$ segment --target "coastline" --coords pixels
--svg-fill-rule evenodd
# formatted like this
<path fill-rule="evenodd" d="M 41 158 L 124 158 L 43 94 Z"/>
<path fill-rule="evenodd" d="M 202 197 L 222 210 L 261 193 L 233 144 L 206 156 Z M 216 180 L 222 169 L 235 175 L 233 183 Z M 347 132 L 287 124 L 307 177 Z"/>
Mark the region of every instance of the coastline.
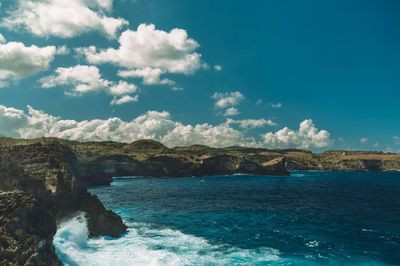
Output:
<path fill-rule="evenodd" d="M 89 237 L 106 236 L 119 237 L 126 232 L 127 227 L 119 216 L 111 210 L 107 210 L 97 197 L 87 192 L 88 187 L 110 185 L 114 177 L 123 176 L 162 177 L 162 178 L 173 177 L 221 175 L 257 175 L 288 176 L 292 170 L 299 166 L 297 159 L 310 152 L 296 151 L 293 157 L 293 150 L 271 151 L 263 149 L 237 148 L 216 149 L 203 146 L 168 148 L 154 141 L 144 140 L 129 144 L 101 142 L 97 143 L 82 143 L 53 139 L 22 140 L 0 139 L 0 189 L 5 200 L 4 208 L 13 210 L 12 214 L 2 214 L 0 227 L 6 237 L 1 238 L 4 243 L 0 251 L 0 263 L 23 263 L 33 260 L 42 265 L 58 265 L 53 244 L 50 240 L 54 236 L 56 224 L 72 214 L 82 211 L 86 213 Z M 376 156 L 389 156 L 387 160 L 380 161 L 368 154 L 364 159 L 358 153 L 352 162 L 347 158 L 329 169 L 315 169 L 313 170 L 368 171 L 385 171 L 386 164 L 400 168 L 400 155 L 377 154 Z M 35 216 L 37 212 L 44 212 L 49 218 L 49 224 L 47 229 L 41 224 L 32 223 L 25 214 L 30 213 Z M 300 168 L 309 168 L 316 167 L 315 160 L 319 158 L 314 155 Z M 15 226 L 25 238 L 34 237 L 29 243 L 18 241 L 19 237 L 15 234 Z M 16 217 L 20 222 L 10 229 L 10 217 Z M 36 203 L 32 205 L 20 205 L 26 201 L 18 199 L 22 197 Z M 44 232 L 39 233 L 32 234 L 28 232 Z"/>

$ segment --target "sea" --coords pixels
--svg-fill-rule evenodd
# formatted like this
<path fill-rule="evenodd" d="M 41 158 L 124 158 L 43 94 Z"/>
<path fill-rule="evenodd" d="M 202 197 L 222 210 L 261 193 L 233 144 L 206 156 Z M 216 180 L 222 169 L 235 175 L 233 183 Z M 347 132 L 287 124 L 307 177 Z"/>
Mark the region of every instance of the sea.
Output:
<path fill-rule="evenodd" d="M 65 265 L 108 265 L 112 266 L 135 265 L 332 265 L 400 265 L 400 172 L 345 172 L 295 171 L 289 176 L 259 176 L 243 175 L 176 178 L 159 178 L 133 177 L 115 178 L 110 186 L 92 188 L 89 192 L 98 196 L 105 206 L 119 214 L 129 228 L 126 234 L 119 238 L 102 237 L 88 239 L 85 214 L 79 213 L 59 225 L 54 239 L 57 255 Z"/>

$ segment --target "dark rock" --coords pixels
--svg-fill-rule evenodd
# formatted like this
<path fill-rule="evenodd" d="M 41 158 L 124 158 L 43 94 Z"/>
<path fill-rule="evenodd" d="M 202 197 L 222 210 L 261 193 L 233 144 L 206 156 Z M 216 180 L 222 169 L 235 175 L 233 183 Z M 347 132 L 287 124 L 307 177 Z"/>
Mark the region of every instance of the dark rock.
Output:
<path fill-rule="evenodd" d="M 364 167 L 369 171 L 381 171 L 383 168 L 383 164 L 381 160 L 363 160 Z"/>
<path fill-rule="evenodd" d="M 126 231 L 127 227 L 119 216 L 110 210 L 106 210 L 98 198 L 92 195 L 87 194 L 82 198 L 81 205 L 80 209 L 86 213 L 87 221 L 88 225 L 89 237 L 95 237 L 104 235 L 114 237 L 120 237 Z"/>
<path fill-rule="evenodd" d="M 0 192 L 0 265 L 61 265 L 56 255 L 52 242 L 53 236 L 56 231 L 56 224 L 44 206 L 27 192 L 18 191 Z"/>
<path fill-rule="evenodd" d="M 229 174 L 240 173 L 262 175 L 288 175 L 289 173 L 286 169 L 286 161 L 284 157 L 277 158 L 264 163 L 260 164 L 253 160 L 250 160 L 245 157 L 241 157 L 229 155 L 222 155 L 204 159 L 201 170 L 201 174 L 217 175 L 222 174 Z"/>
<path fill-rule="evenodd" d="M 125 176 L 131 176 L 139 174 L 143 171 L 143 164 L 125 155 L 110 155 L 108 156 L 102 156 L 98 157 L 93 160 L 80 163 L 78 168 L 80 180 L 91 186 L 109 185 L 112 181 L 112 177 Z"/>
<path fill-rule="evenodd" d="M 126 228 L 120 217 L 111 211 L 105 209 L 101 202 L 94 196 L 90 195 L 86 189 L 86 183 L 81 181 L 77 173 L 77 159 L 74 153 L 69 147 L 57 142 L 42 143 L 11 145 L 0 145 L 0 191 L 21 190 L 17 192 L 6 192 L 1 194 L 0 201 L 0 224 L 1 228 L 0 241 L 0 265 L 59 265 L 59 261 L 55 255 L 52 240 L 56 230 L 56 222 L 78 211 L 86 211 L 87 213 L 90 236 L 109 235 L 115 237 L 121 236 L 125 232 Z"/>
<path fill-rule="evenodd" d="M 276 158 L 263 163 L 262 166 L 263 166 L 265 170 L 263 171 L 276 175 L 288 175 L 290 174 L 288 170 L 287 169 L 287 161 L 286 157 L 279 157 L 281 158 Z"/>
<path fill-rule="evenodd" d="M 240 169 L 241 158 L 235 156 L 225 155 L 217 155 L 219 156 L 214 156 L 206 159 L 204 160 L 203 161 L 201 168 L 201 172 L 203 173 L 212 175 L 217 174 L 230 174 L 234 173 Z"/>

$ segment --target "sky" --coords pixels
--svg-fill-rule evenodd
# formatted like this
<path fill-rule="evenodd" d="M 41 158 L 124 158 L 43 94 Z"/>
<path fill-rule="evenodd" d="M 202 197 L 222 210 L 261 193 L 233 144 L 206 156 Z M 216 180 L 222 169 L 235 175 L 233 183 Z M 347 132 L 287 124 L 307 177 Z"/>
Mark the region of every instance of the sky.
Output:
<path fill-rule="evenodd" d="M 125 0 L 0 0 L 0 135 L 17 138 L 56 137 L 82 141 L 91 140 L 110 140 L 128 143 L 141 138 L 155 139 L 169 146 L 203 144 L 218 147 L 235 145 L 271 148 L 301 148 L 316 151 L 335 149 L 390 151 L 400 152 L 399 100 L 400 96 L 400 16 L 400 2 L 363 0 L 247 1 Z"/>

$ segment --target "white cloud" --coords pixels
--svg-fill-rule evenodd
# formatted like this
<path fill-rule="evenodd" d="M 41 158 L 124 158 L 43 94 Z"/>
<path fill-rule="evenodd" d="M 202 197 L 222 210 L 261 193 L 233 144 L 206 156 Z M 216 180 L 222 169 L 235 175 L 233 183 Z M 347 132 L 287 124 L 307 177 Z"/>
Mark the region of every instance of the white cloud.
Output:
<path fill-rule="evenodd" d="M 73 93 L 80 95 L 84 93 L 102 90 L 106 88 L 111 85 L 111 82 L 107 80 L 101 78 L 100 70 L 95 66 L 77 65 L 76 66 L 64 68 L 62 67 L 56 69 L 54 75 L 42 78 L 40 81 L 42 85 L 42 88 L 53 88 L 59 86 L 63 86 L 67 85 L 73 87 Z"/>
<path fill-rule="evenodd" d="M 109 88 L 109 93 L 112 95 L 117 96 L 121 95 L 134 93 L 137 91 L 137 87 L 133 84 L 128 83 L 125 81 L 119 81 L 119 83 L 117 84 L 115 84 Z"/>
<path fill-rule="evenodd" d="M 28 124 L 28 119 L 27 117 L 22 110 L 20 110 L 13 108 L 9 108 L 2 105 L 0 105 L 0 135 L 2 135 L 14 137 L 19 137 L 19 135 L 14 131 L 17 129 L 26 127 Z"/>
<path fill-rule="evenodd" d="M 109 103 L 112 105 L 121 105 L 132 102 L 137 102 L 138 100 L 138 95 L 135 95 L 134 97 L 127 95 L 126 95 L 119 98 L 118 97 L 114 97 L 114 99 Z"/>
<path fill-rule="evenodd" d="M 98 119 L 78 121 L 72 120 L 65 120 L 48 114 L 28 106 L 28 112 L 0 105 L 0 134 L 12 137 L 21 138 L 54 137 L 72 140 L 87 141 L 100 140 L 109 140 L 128 143 L 140 139 L 155 139 L 169 146 L 201 144 L 217 147 L 223 147 L 237 145 L 252 147 L 268 147 L 272 146 L 268 138 L 257 140 L 249 134 L 247 130 L 240 131 L 231 126 L 233 124 L 243 128 L 252 128 L 270 125 L 271 121 L 262 119 L 230 121 L 217 125 L 206 124 L 208 123 L 192 125 L 174 121 L 168 112 L 149 111 L 129 121 L 124 121 L 116 117 L 105 119 Z M 299 131 L 293 131 L 298 137 L 291 136 L 288 141 L 283 141 L 281 137 L 275 140 L 275 144 L 284 144 L 291 147 L 299 147 L 303 148 L 314 147 L 319 148 L 327 146 L 330 142 L 329 133 L 324 130 L 318 131 L 309 119 L 301 123 Z"/>
<path fill-rule="evenodd" d="M 39 37 L 57 36 L 63 38 L 75 37 L 84 32 L 93 31 L 97 31 L 103 33 L 108 37 L 115 38 L 118 29 L 124 25 L 128 24 L 126 20 L 119 18 L 110 17 L 105 15 L 103 11 L 110 11 L 112 6 L 112 0 L 37 0 L 33 1 L 21 0 L 17 0 L 16 8 L 8 14 L 8 16 L 2 20 L 1 24 L 9 30 L 13 30 L 22 28 Z"/>
<path fill-rule="evenodd" d="M 396 145 L 400 145 L 400 137 L 398 136 L 394 136 L 393 139 Z"/>
<path fill-rule="evenodd" d="M 280 108 L 284 105 L 280 102 L 272 103 L 274 102 L 266 103 L 264 105 L 264 101 L 262 99 L 258 99 L 255 104 L 258 106 L 266 106 L 272 108 Z"/>
<path fill-rule="evenodd" d="M 239 125 L 239 127 L 246 129 L 251 129 L 263 127 L 268 126 L 276 126 L 276 124 L 274 121 L 265 119 L 248 119 L 238 120 L 228 119 L 227 122 L 229 124 L 235 124 Z"/>
<path fill-rule="evenodd" d="M 128 30 L 124 31 L 119 38 L 120 45 L 117 49 L 113 48 L 103 49 L 98 51 L 96 47 L 92 46 L 84 48 L 80 48 L 76 49 L 77 52 L 84 55 L 88 62 L 95 64 L 111 63 L 127 69 L 126 71 L 120 71 L 119 75 L 125 77 L 142 77 L 145 84 L 160 84 L 174 85 L 172 81 L 165 79 L 161 79 L 160 75 L 167 73 L 191 74 L 198 70 L 204 65 L 201 60 L 201 55 L 195 51 L 199 46 L 198 42 L 188 37 L 186 30 L 174 28 L 169 32 L 157 30 L 153 24 L 140 24 L 136 31 Z"/>
<path fill-rule="evenodd" d="M 0 33 L 0 44 L 7 42 L 6 41 L 5 37 Z"/>
<path fill-rule="evenodd" d="M 281 108 L 282 107 L 282 103 L 278 102 L 279 103 L 271 103 L 268 105 L 272 108 Z"/>
<path fill-rule="evenodd" d="M 56 54 L 61 54 L 65 53 L 66 49 L 65 47 L 58 48 L 54 46 L 39 47 L 34 45 L 30 46 L 26 46 L 20 42 L 9 42 L 7 43 L 0 43 L 0 81 L 5 82 L 10 79 L 15 79 L 27 77 L 37 73 L 48 69 Z"/>
<path fill-rule="evenodd" d="M 304 149 L 315 148 L 323 148 L 328 146 L 331 144 L 330 135 L 328 131 L 324 130 L 318 130 L 313 123 L 312 119 L 307 119 L 301 122 L 298 130 L 292 130 L 286 127 L 274 133 L 270 132 L 263 135 L 263 142 L 267 147 L 274 148 L 300 148 Z"/>
<path fill-rule="evenodd" d="M 272 108 L 280 108 L 284 105 L 280 102 L 276 102 L 276 103 L 271 102 L 267 103 L 264 103 L 263 99 L 258 99 L 255 104 L 255 105 L 260 106 L 264 106 Z"/>
<path fill-rule="evenodd" d="M 226 109 L 224 114 L 223 115 L 223 116 L 228 117 L 232 116 L 236 116 L 240 114 L 240 112 L 237 108 L 231 107 L 227 109 Z"/>
<path fill-rule="evenodd" d="M 120 105 L 126 103 L 138 100 L 138 97 L 123 97 L 136 92 L 138 87 L 125 81 L 120 81 L 117 83 L 102 78 L 100 71 L 96 66 L 76 65 L 76 66 L 65 68 L 57 68 L 54 75 L 45 77 L 40 80 L 42 88 L 52 88 L 60 86 L 65 86 L 69 87 L 65 94 L 71 96 L 81 96 L 86 93 L 91 92 L 97 92 L 104 91 L 113 96 L 124 96 L 119 98 L 114 98 L 111 103 Z"/>
<path fill-rule="evenodd" d="M 221 109 L 222 109 L 238 105 L 239 103 L 245 99 L 244 95 L 238 91 L 234 91 L 236 92 L 218 93 L 214 93 L 212 97 L 215 101 L 215 107 Z"/>
<path fill-rule="evenodd" d="M 364 137 L 360 139 L 360 143 L 363 144 L 364 144 L 368 143 L 369 139 Z"/>
<path fill-rule="evenodd" d="M 214 65 L 214 70 L 217 72 L 219 72 L 223 70 L 222 66 L 220 65 Z"/>
<path fill-rule="evenodd" d="M 30 106 L 27 113 L 17 109 L 5 107 L 0 105 L 0 133 L 8 136 L 21 138 L 54 137 L 62 138 L 72 140 L 86 141 L 91 140 L 111 140 L 121 142 L 130 142 L 140 139 L 154 139 L 160 141 L 169 146 L 198 144 L 202 144 L 219 147 L 242 144 L 242 145 L 255 146 L 256 142 L 253 138 L 247 137 L 241 132 L 224 123 L 219 125 L 201 124 L 193 125 L 185 124 L 172 120 L 171 115 L 167 112 L 163 112 L 149 111 L 128 122 L 115 117 L 103 120 L 99 119 L 79 121 L 71 120 L 64 120 L 34 109 Z"/>
<path fill-rule="evenodd" d="M 175 82 L 169 79 L 161 79 L 160 76 L 165 73 L 161 69 L 155 68 L 156 69 L 151 68 L 147 67 L 149 68 L 140 69 L 128 70 L 121 70 L 117 73 L 120 77 L 129 78 L 129 77 L 134 78 L 142 78 L 143 80 L 143 84 L 148 85 L 175 85 Z"/>

